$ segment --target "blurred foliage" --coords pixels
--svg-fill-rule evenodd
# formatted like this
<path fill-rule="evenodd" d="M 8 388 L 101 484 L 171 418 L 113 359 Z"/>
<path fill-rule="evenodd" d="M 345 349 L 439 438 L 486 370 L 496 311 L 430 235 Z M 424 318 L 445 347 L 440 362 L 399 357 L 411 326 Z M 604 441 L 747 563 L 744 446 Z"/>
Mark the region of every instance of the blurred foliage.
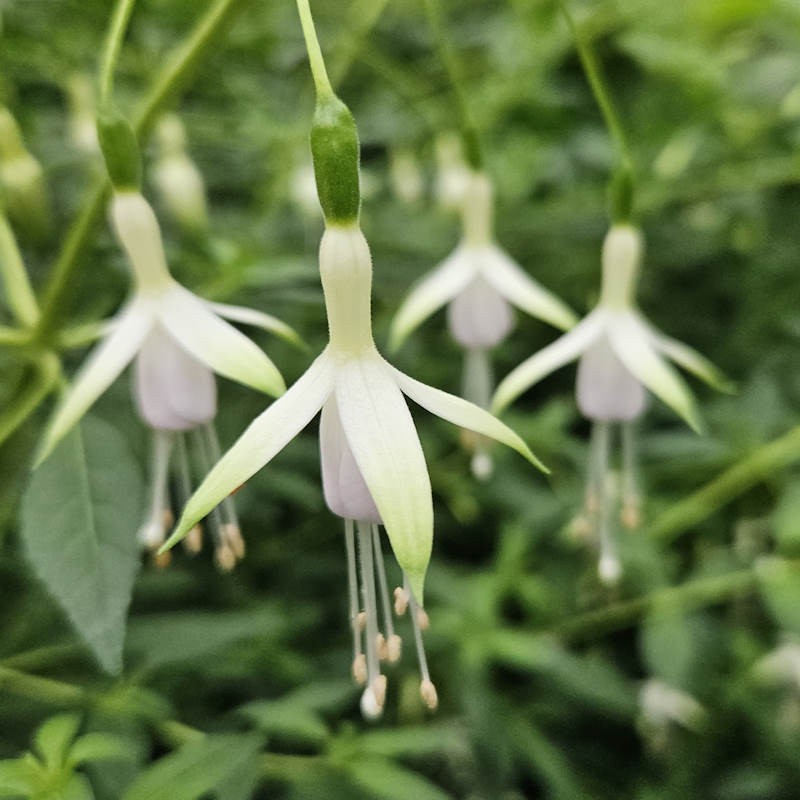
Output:
<path fill-rule="evenodd" d="M 497 451 L 495 477 L 485 485 L 473 481 L 456 431 L 420 413 L 418 421 L 434 487 L 437 533 L 428 591 L 429 657 L 441 700 L 436 719 L 424 719 L 410 656 L 391 672 L 385 721 L 372 727 L 358 716 L 358 692 L 345 681 L 350 662 L 345 567 L 340 524 L 323 506 L 313 425 L 237 495 L 249 555 L 233 574 L 217 574 L 209 557 L 176 553 L 168 570 L 145 564 L 135 582 L 121 676 L 103 674 L 34 573 L 25 550 L 47 546 L 51 561 L 48 583 L 86 637 L 107 635 L 74 559 L 88 558 L 58 543 L 93 524 L 70 511 L 70 463 L 57 475 L 37 474 L 20 526 L 20 499 L 49 400 L 0 448 L 0 796 L 44 798 L 386 798 L 593 798 L 761 800 L 797 797 L 800 787 L 800 665 L 764 675 L 764 657 L 800 634 L 800 576 L 790 558 L 800 556 L 800 437 L 797 432 L 800 379 L 796 220 L 800 211 L 800 8 L 794 0 L 706 0 L 676 4 L 644 0 L 575 0 L 571 6 L 602 62 L 635 152 L 642 226 L 649 242 L 639 301 L 655 324 L 706 353 L 739 384 L 737 397 L 716 397 L 698 388 L 710 434 L 698 439 L 655 402 L 642 425 L 642 461 L 650 529 L 623 536 L 624 579 L 613 591 L 598 584 L 593 556 L 567 533 L 582 494 L 587 427 L 574 408 L 571 371 L 565 369 L 528 394 L 507 418 L 554 471 L 546 480 L 513 455 Z M 308 157 L 306 136 L 312 109 L 311 83 L 293 2 L 243 2 L 232 26 L 203 59 L 175 105 L 209 194 L 209 230 L 188 233 L 162 213 L 170 264 L 178 279 L 202 294 L 278 313 L 318 352 L 327 334 L 315 261 L 322 221 L 293 201 Z M 443 3 L 498 193 L 497 238 L 531 273 L 580 311 L 596 299 L 612 149 L 559 11 L 551 0 Z M 364 225 L 375 259 L 374 320 L 379 345 L 409 284 L 454 247 L 459 223 L 433 201 L 435 136 L 453 127 L 452 97 L 416 0 L 317 0 L 313 6 L 335 84 L 354 112 L 363 139 Z M 41 163 L 51 210 L 45 227 L 15 227 L 35 288 L 41 288 L 100 164 L 70 140 L 67 83 L 76 74 L 92 74 L 112 4 L 101 0 L 7 1 L 0 5 L 0 100 L 16 114 L 28 147 Z M 102 500 L 98 513 L 127 525 L 144 475 L 148 447 L 123 379 L 96 405 L 89 427 Z M 121 56 L 116 85 L 122 107 L 130 110 L 198 14 L 195 0 L 139 0 Z M 66 327 L 96 321 L 119 306 L 128 283 L 123 257 L 100 224 L 59 311 Z M 460 357 L 439 315 L 418 332 L 395 359 L 399 367 L 440 388 L 458 390 Z M 220 439 L 227 445 L 263 407 L 264 398 L 221 380 Z M 521 316 L 510 339 L 495 355 L 498 376 L 553 338 L 551 329 Z M 424 196 L 407 203 L 392 190 L 390 160 L 399 147 L 415 155 L 424 180 Z M 3 410 L 21 402 L 32 376 L 10 347 L 0 349 L 0 398 Z M 309 357 L 267 335 L 255 335 L 291 382 L 306 368 Z M 653 680 L 695 699 L 703 721 L 684 717 Z M 44 502 L 64 504 L 59 526 L 42 532 L 39 516 Z M 107 553 L 90 555 L 119 582 L 131 571 Z M 146 192 L 153 196 L 154 145 L 145 149 Z M 64 367 L 71 373 L 84 355 L 67 352 Z M 778 453 L 760 449 L 783 435 Z"/>

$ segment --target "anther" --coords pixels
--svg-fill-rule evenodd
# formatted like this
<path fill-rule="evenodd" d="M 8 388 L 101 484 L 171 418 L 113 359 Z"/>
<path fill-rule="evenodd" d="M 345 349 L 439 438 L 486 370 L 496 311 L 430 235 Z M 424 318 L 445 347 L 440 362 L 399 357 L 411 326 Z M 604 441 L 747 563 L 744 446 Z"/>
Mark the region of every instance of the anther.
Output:
<path fill-rule="evenodd" d="M 186 552 L 192 555 L 199 553 L 202 549 L 202 539 L 203 535 L 202 526 L 198 523 L 191 529 L 183 541 L 183 545 Z"/>
<path fill-rule="evenodd" d="M 375 698 L 378 704 L 382 709 L 385 703 L 387 683 L 387 679 L 385 675 L 379 674 L 375 678 L 372 683 L 372 686 Z"/>
<path fill-rule="evenodd" d="M 386 651 L 387 649 L 387 659 L 389 663 L 396 663 L 400 659 L 402 648 L 402 640 L 400 636 L 396 634 L 388 637 Z"/>
<path fill-rule="evenodd" d="M 429 679 L 423 679 L 420 684 L 420 695 L 427 708 L 431 711 L 435 711 L 438 706 L 438 695 L 434 683 Z"/>
<path fill-rule="evenodd" d="M 624 527 L 629 530 L 635 530 L 639 528 L 641 524 L 641 512 L 638 500 L 631 500 L 629 499 L 624 502 L 620 515 L 620 519 Z"/>
<path fill-rule="evenodd" d="M 166 551 L 162 553 L 154 552 L 152 556 L 152 562 L 155 567 L 159 569 L 167 568 L 170 565 L 172 556 L 170 551 Z"/>
<path fill-rule="evenodd" d="M 424 631 L 428 629 L 430 625 L 429 615 L 423 609 L 418 607 L 416 616 L 418 625 L 420 630 Z"/>
<path fill-rule="evenodd" d="M 380 661 L 386 661 L 388 658 L 388 649 L 386 640 L 382 633 L 378 633 L 376 639 L 376 646 L 378 657 Z"/>
<path fill-rule="evenodd" d="M 366 658 L 363 653 L 359 653 L 354 659 L 352 665 L 352 675 L 355 681 L 359 685 L 364 685 L 367 680 L 367 671 Z"/>
<path fill-rule="evenodd" d="M 407 592 L 403 588 L 398 586 L 394 590 L 393 594 L 394 598 L 394 611 L 397 616 L 403 616 L 408 608 L 409 596 Z"/>
<path fill-rule="evenodd" d="M 245 543 L 238 524 L 231 522 L 227 522 L 222 525 L 222 534 L 238 561 L 245 557 Z"/>
<path fill-rule="evenodd" d="M 622 573 L 621 563 L 616 555 L 609 553 L 605 553 L 601 555 L 598 564 L 598 575 L 600 580 L 605 586 L 612 587 L 618 583 Z"/>
<path fill-rule="evenodd" d="M 365 611 L 359 611 L 356 617 L 356 623 L 358 627 L 359 631 L 363 632 L 366 627 L 367 616 Z"/>
<path fill-rule="evenodd" d="M 220 543 L 216 548 L 214 558 L 216 564 L 219 569 L 224 572 L 228 572 L 232 571 L 236 563 L 236 555 L 231 547 L 225 543 Z"/>

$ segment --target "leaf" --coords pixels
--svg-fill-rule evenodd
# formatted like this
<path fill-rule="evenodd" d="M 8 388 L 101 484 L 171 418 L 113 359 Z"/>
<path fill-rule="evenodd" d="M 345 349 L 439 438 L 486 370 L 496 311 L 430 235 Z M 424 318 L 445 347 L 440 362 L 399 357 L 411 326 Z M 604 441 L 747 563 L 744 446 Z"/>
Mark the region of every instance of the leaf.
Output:
<path fill-rule="evenodd" d="M 108 733 L 93 732 L 84 735 L 77 739 L 69 752 L 68 765 L 76 766 L 84 763 L 111 760 L 128 760 L 134 757 L 130 743 L 126 740 Z"/>
<path fill-rule="evenodd" d="M 194 800 L 216 789 L 238 772 L 251 769 L 254 762 L 258 761 L 258 755 L 261 744 L 261 737 L 257 735 L 241 735 L 227 734 L 205 737 L 201 740 L 185 745 L 176 752 L 161 759 L 140 775 L 124 796 L 123 800 Z"/>
<path fill-rule="evenodd" d="M 209 612 L 203 611 L 161 614 L 138 617 L 131 622 L 128 638 L 128 651 L 144 658 L 146 668 L 155 669 L 176 662 L 194 661 L 200 658 L 225 649 L 238 641 L 257 639 L 261 641 L 275 640 L 286 629 L 288 615 L 274 604 L 266 603 L 253 608 L 227 612 Z"/>
<path fill-rule="evenodd" d="M 389 760 L 376 758 L 360 758 L 352 766 L 351 773 L 354 779 L 360 786 L 369 790 L 380 800 L 430 800 L 449 800 L 450 795 L 420 775 L 403 767 L 398 766 Z"/>
<path fill-rule="evenodd" d="M 36 732 L 34 739 L 34 748 L 46 764 L 56 767 L 63 764 L 68 750 L 76 735 L 82 719 L 76 714 L 61 714 L 50 718 L 43 723 Z"/>
<path fill-rule="evenodd" d="M 0 798 L 15 798 L 33 792 L 41 773 L 39 766 L 31 756 L 24 758 L 0 761 Z"/>
<path fill-rule="evenodd" d="M 800 571 L 795 567 L 779 558 L 765 558 L 758 562 L 756 572 L 759 582 L 759 587 L 767 608 L 777 625 L 789 633 L 800 635 Z"/>
<path fill-rule="evenodd" d="M 791 557 L 800 553 L 800 481 L 794 480 L 787 485 L 773 513 L 772 518 L 775 539 L 781 553 Z"/>
<path fill-rule="evenodd" d="M 33 475 L 22 502 L 21 531 L 27 555 L 40 579 L 60 604 L 103 668 L 115 674 L 121 670 L 126 618 L 134 580 L 140 564 L 136 533 L 142 516 L 142 485 L 140 471 L 125 441 L 111 425 L 96 418 L 87 417 L 72 431 Z"/>

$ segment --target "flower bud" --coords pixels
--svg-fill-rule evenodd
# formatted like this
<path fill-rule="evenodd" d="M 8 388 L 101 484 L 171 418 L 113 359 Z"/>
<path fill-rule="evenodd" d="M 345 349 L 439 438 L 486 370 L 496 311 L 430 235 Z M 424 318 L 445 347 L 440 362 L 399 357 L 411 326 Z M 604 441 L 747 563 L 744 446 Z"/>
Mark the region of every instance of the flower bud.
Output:
<path fill-rule="evenodd" d="M 359 174 L 359 144 L 355 121 L 348 107 L 336 95 L 329 95 L 318 100 L 312 125 L 310 139 L 317 189 L 321 206 L 327 222 L 342 224 L 358 220 L 360 205 Z"/>
<path fill-rule="evenodd" d="M 136 135 L 130 123 L 118 112 L 112 109 L 104 109 L 98 116 L 97 126 L 98 138 L 112 185 L 119 190 L 138 190 L 141 185 L 141 159 Z"/>

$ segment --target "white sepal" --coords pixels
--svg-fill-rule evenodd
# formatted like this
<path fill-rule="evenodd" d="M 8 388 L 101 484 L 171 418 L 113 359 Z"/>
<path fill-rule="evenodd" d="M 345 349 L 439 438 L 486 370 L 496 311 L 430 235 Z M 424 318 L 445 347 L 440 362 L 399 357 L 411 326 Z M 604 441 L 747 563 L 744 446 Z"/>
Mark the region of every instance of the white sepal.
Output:
<path fill-rule="evenodd" d="M 616 313 L 608 326 L 608 339 L 615 353 L 627 369 L 647 388 L 686 421 L 693 430 L 700 432 L 703 427 L 691 392 L 681 377 L 656 351 L 648 339 L 647 332 L 633 314 L 624 312 Z"/>
<path fill-rule="evenodd" d="M 379 512 L 398 562 L 408 575 L 414 593 L 421 601 L 424 577 L 431 554 L 433 531 L 433 517 L 431 487 L 426 463 L 411 415 L 393 374 L 376 351 L 373 356 L 347 360 L 338 364 L 335 393 L 342 426 L 353 454 Z"/>
<path fill-rule="evenodd" d="M 52 451 L 58 443 L 129 364 L 141 346 L 153 324 L 153 305 L 146 300 L 133 300 L 118 316 L 113 332 L 97 346 L 79 372 L 74 382 L 61 401 L 49 423 L 35 463 L 37 467 Z"/>
<path fill-rule="evenodd" d="M 205 478 L 187 504 L 175 530 L 163 547 L 162 551 L 171 547 L 182 539 L 202 518 L 225 498 L 237 489 L 276 455 L 293 438 L 303 429 L 320 410 L 333 389 L 334 363 L 325 350 L 291 388 L 253 421 Z"/>
<path fill-rule="evenodd" d="M 424 321 L 463 291 L 476 275 L 477 271 L 476 266 L 466 247 L 460 246 L 444 261 L 415 285 L 403 303 L 392 321 L 389 346 L 392 351 L 398 349 L 409 335 Z"/>
<path fill-rule="evenodd" d="M 160 299 L 158 311 L 161 324 L 185 349 L 215 372 L 221 375 L 274 396 L 279 396 L 286 390 L 283 378 L 269 357 L 249 339 L 210 310 L 202 300 L 176 283 Z"/>
<path fill-rule="evenodd" d="M 402 392 L 429 412 L 458 426 L 491 438 L 514 449 L 534 465 L 545 472 L 549 471 L 534 455 L 522 439 L 512 430 L 489 412 L 468 401 L 420 382 L 390 366 L 391 371 Z"/>
<path fill-rule="evenodd" d="M 512 259 L 496 245 L 492 245 L 485 257 L 487 262 L 482 272 L 486 280 L 513 305 L 530 315 L 563 330 L 568 330 L 576 324 L 578 318 L 568 306 L 532 278 Z"/>
<path fill-rule="evenodd" d="M 288 342 L 302 349 L 306 349 L 305 343 L 293 328 L 273 315 L 254 309 L 235 305 L 213 302 L 207 302 L 208 307 L 219 316 L 237 323 L 253 326 L 274 334 Z"/>

